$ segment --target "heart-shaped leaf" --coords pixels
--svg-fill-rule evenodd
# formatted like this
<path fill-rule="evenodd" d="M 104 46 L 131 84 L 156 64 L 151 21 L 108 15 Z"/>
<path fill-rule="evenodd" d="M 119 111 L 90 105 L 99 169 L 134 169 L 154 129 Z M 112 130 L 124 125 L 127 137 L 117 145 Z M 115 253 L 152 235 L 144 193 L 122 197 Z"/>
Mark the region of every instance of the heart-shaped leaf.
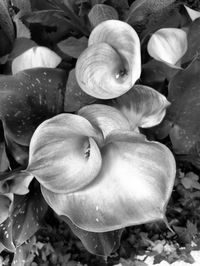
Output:
<path fill-rule="evenodd" d="M 84 106 L 92 103 L 96 101 L 96 98 L 93 97 L 85 93 L 80 87 L 77 82 L 75 74 L 75 69 L 72 69 L 69 74 L 66 87 L 64 103 L 64 111 L 67 112 L 75 112 L 79 110 L 80 108 Z"/>
<path fill-rule="evenodd" d="M 113 141 L 104 146 L 101 151 L 102 155 L 102 166 L 101 170 L 95 179 L 86 186 L 71 193 L 57 194 L 41 186 L 42 193 L 47 202 L 54 211 L 59 215 L 63 215 L 69 217 L 75 225 L 86 231 L 101 232 L 116 230 L 127 226 L 139 224 L 161 219 L 164 219 L 166 206 L 172 191 L 176 172 L 175 162 L 173 156 L 166 146 L 155 142 L 149 142 L 134 136 L 127 140 Z"/>
<path fill-rule="evenodd" d="M 200 77 L 199 73 L 200 69 L 200 60 L 197 59 L 189 65 L 188 68 L 183 71 L 178 72 L 170 82 L 169 85 L 169 96 L 168 98 L 171 103 L 167 113 L 166 120 L 171 121 L 173 126 L 170 132 L 170 136 L 172 141 L 175 152 L 179 153 L 183 153 L 187 154 L 191 148 L 195 145 L 196 142 L 200 140 L 200 129 L 199 114 L 200 116 L 199 102 L 200 92 L 199 88 L 200 84 Z"/>
<path fill-rule="evenodd" d="M 57 44 L 59 48 L 63 53 L 68 55 L 69 56 L 77 59 L 83 51 L 87 48 L 88 40 L 85 36 L 78 39 L 74 37 L 69 37 L 66 39 L 62 41 Z"/>
<path fill-rule="evenodd" d="M 93 6 L 88 15 L 89 20 L 93 28 L 94 27 L 95 27 L 102 22 L 106 20 L 113 19 L 117 20 L 118 19 L 119 19 L 117 11 L 111 6 L 110 6 L 103 4 L 97 4 Z"/>
<path fill-rule="evenodd" d="M 70 221 L 70 219 L 65 216 L 61 216 L 61 217 L 69 226 L 72 231 L 81 241 L 84 246 L 90 253 L 106 257 L 108 256 L 118 248 L 120 244 L 120 241 L 123 230 L 119 230 L 108 232 L 103 233 L 99 233 L 89 232 L 79 228 Z"/>
<path fill-rule="evenodd" d="M 66 75 L 64 71 L 58 69 L 42 68 L 37 68 L 35 69 L 30 69 L 22 71 L 13 76 L 4 76 L 0 77 L 0 117 L 3 122 L 4 132 L 5 130 L 5 136 L 7 136 L 17 143 L 23 145 L 28 145 L 31 137 L 35 129 L 42 121 L 63 111 L 64 95 L 66 80 Z"/>

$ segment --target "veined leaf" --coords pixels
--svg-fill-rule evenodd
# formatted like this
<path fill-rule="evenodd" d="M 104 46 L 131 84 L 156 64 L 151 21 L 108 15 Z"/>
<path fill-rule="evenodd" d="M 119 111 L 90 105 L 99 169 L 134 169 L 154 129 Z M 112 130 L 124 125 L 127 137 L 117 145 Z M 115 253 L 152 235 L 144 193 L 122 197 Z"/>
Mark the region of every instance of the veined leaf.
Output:
<path fill-rule="evenodd" d="M 118 19 L 119 19 L 117 11 L 111 6 L 110 6 L 103 4 L 97 4 L 93 6 L 88 15 L 89 20 L 93 28 L 94 27 L 95 27 L 102 22 L 106 20 L 113 19 L 117 20 Z"/>
<path fill-rule="evenodd" d="M 199 92 L 200 77 L 199 73 L 200 69 L 200 60 L 196 59 L 183 71 L 178 72 L 170 82 L 169 85 L 169 94 L 168 98 L 171 103 L 167 113 L 166 120 L 171 121 L 173 125 L 170 134 L 174 149 L 175 152 L 187 154 L 192 147 L 199 141 L 200 137 L 199 133 L 200 131 L 199 115 L 200 115 L 199 103 L 200 91 Z"/>
<path fill-rule="evenodd" d="M 66 75 L 64 71 L 58 69 L 42 68 L 35 68 L 22 71 L 13 76 L 2 76 L 0 79 L 0 116 L 2 120 L 5 133 L 5 136 L 7 136 L 17 143 L 25 146 L 29 144 L 30 139 L 34 131 L 39 124 L 48 118 L 53 116 L 63 111 L 64 106 L 64 95 L 66 80 Z"/>
<path fill-rule="evenodd" d="M 59 48 L 61 51 L 69 56 L 77 59 L 83 51 L 87 48 L 88 40 L 86 37 L 82 37 L 78 39 L 74 37 L 68 37 L 68 38 L 62 41 L 57 44 Z"/>
<path fill-rule="evenodd" d="M 101 233 L 99 233 L 89 232 L 79 228 L 70 221 L 70 219 L 65 216 L 60 217 L 67 223 L 72 231 L 82 242 L 84 246 L 90 253 L 106 257 L 108 256 L 118 248 L 120 244 L 121 234 L 122 236 L 123 229 L 109 232 Z"/>

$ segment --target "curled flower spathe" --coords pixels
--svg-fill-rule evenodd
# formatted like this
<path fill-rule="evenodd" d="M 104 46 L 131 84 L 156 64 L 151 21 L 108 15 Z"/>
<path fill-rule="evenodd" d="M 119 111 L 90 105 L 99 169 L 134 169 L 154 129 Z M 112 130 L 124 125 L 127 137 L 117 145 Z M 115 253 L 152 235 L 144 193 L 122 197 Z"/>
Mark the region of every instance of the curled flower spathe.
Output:
<path fill-rule="evenodd" d="M 117 97 L 128 91 L 135 83 L 140 76 L 141 72 L 141 58 L 139 37 L 133 28 L 127 23 L 117 20 L 108 20 L 101 23 L 94 28 L 89 37 L 88 43 L 88 47 L 79 57 L 76 64 L 76 76 L 79 86 L 88 94 L 94 97 L 102 99 L 109 99 Z"/>
<path fill-rule="evenodd" d="M 133 125 L 126 116 L 114 107 L 103 105 L 95 104 L 81 109 L 78 114 L 60 114 L 42 123 L 36 130 L 31 140 L 29 164 L 26 171 L 34 176 L 40 182 L 43 195 L 48 204 L 57 214 L 69 218 L 77 226 L 83 230 L 100 233 L 119 229 L 127 226 L 139 224 L 165 218 L 165 210 L 172 191 L 175 175 L 175 160 L 169 149 L 163 144 L 146 140 L 145 136 L 134 131 Z M 159 117 L 161 110 L 157 110 Z"/>

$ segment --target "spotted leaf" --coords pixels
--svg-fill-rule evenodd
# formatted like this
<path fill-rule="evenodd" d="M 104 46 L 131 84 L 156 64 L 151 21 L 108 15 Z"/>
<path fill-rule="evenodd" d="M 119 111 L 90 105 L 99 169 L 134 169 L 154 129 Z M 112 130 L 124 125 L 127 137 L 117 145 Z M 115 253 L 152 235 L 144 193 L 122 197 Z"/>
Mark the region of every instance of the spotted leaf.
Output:
<path fill-rule="evenodd" d="M 11 218 L 12 218 L 13 241 L 16 247 L 18 247 L 35 234 L 40 227 L 43 218 L 46 213 L 47 209 L 47 205 L 42 197 L 40 192 L 35 189 L 34 193 L 32 190 L 29 194 L 22 196 L 15 196 L 13 211 Z"/>
<path fill-rule="evenodd" d="M 3 122 L 4 132 L 5 130 L 5 136 L 7 136 L 17 143 L 23 145 L 28 145 L 31 137 L 35 129 L 42 121 L 63 111 L 63 95 L 65 90 L 66 78 L 65 72 L 59 69 L 41 68 L 37 68 L 35 69 L 30 69 L 19 72 L 13 76 L 2 76 L 0 79 L 0 117 Z"/>
<path fill-rule="evenodd" d="M 11 252 L 14 252 L 15 250 L 15 246 L 13 242 L 12 227 L 12 222 L 10 218 L 7 218 L 4 222 L 0 224 L 0 242 L 3 246 L 3 248 Z"/>
<path fill-rule="evenodd" d="M 108 256 L 118 248 L 120 244 L 121 234 L 122 236 L 123 229 L 119 230 L 102 233 L 97 233 L 86 231 L 82 229 L 81 229 L 72 223 L 68 217 L 62 216 L 62 219 L 68 224 L 72 231 L 82 242 L 84 246 L 89 252 L 93 254 L 107 257 Z"/>

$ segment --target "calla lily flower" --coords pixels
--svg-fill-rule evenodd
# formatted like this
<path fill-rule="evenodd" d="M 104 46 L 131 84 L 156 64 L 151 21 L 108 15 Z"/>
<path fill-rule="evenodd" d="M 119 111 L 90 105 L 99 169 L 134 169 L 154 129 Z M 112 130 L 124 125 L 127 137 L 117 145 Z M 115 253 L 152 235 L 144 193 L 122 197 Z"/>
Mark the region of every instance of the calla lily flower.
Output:
<path fill-rule="evenodd" d="M 25 172 L 35 177 L 41 185 L 42 194 L 49 205 L 56 213 L 70 219 L 72 223 L 83 230 L 99 233 L 120 229 L 127 226 L 139 224 L 165 218 L 165 210 L 173 188 L 176 167 L 174 157 L 168 148 L 160 143 L 147 140 L 143 134 L 137 133 L 127 116 L 114 107 L 97 104 L 84 107 L 76 114 L 61 114 L 45 121 L 37 128 L 33 135 L 30 143 L 29 164 Z M 148 117 L 144 109 L 145 105 L 141 108 L 135 108 L 136 117 L 145 117 L 145 122 Z M 160 116 L 160 109 L 154 108 L 154 116 Z M 133 101 L 128 96 L 127 101 Z M 153 100 L 153 95 L 149 101 Z"/>
<path fill-rule="evenodd" d="M 165 63 L 170 66 L 174 68 L 180 68 L 180 63 L 179 61 L 186 52 L 187 50 L 187 35 L 185 31 L 181 29 L 173 28 L 162 28 L 155 32 L 151 37 L 148 43 L 147 48 L 148 52 L 150 56 L 157 60 Z"/>
<path fill-rule="evenodd" d="M 16 57 L 12 62 L 12 73 L 13 75 L 20 71 L 27 69 L 34 68 L 42 67 L 55 68 L 60 64 L 61 60 L 62 60 L 60 56 L 58 55 L 53 51 L 46 47 L 39 46 L 35 46 L 31 48 L 30 48 L 21 54 Z"/>

